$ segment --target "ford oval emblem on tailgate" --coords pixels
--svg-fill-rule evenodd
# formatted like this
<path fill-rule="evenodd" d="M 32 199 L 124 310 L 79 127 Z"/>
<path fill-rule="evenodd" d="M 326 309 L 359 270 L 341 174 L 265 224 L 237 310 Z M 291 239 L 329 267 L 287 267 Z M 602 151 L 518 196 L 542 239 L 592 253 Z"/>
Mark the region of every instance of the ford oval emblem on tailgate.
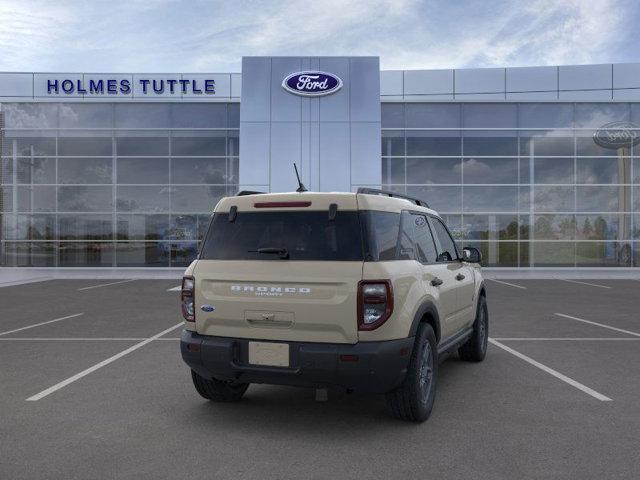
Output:
<path fill-rule="evenodd" d="M 215 307 L 211 305 L 202 305 L 201 308 L 201 310 L 207 312 L 211 312 L 215 310 Z"/>

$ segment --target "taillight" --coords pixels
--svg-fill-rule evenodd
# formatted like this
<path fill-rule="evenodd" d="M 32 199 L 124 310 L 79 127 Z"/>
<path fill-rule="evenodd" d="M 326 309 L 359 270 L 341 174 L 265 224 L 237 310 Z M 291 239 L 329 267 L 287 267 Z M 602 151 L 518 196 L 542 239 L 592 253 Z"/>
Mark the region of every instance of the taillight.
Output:
<path fill-rule="evenodd" d="M 194 304 L 195 290 L 195 279 L 191 276 L 184 276 L 182 280 L 181 297 L 181 304 L 182 314 L 185 320 L 193 322 L 195 321 L 195 308 Z"/>
<path fill-rule="evenodd" d="M 364 280 L 359 282 L 358 287 L 358 330 L 374 330 L 384 323 L 391 315 L 393 311 L 393 294 L 391 282 L 388 280 Z"/>

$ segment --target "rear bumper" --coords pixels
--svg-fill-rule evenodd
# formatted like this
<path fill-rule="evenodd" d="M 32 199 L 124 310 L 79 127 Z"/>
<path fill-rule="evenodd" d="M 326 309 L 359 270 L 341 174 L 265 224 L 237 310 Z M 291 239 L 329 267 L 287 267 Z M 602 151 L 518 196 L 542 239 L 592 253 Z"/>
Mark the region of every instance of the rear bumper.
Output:
<path fill-rule="evenodd" d="M 249 339 L 208 336 L 201 335 L 184 329 L 181 336 L 181 351 L 183 359 L 191 368 L 203 377 L 238 381 L 244 383 L 257 383 L 287 385 L 316 388 L 341 387 L 371 393 L 385 393 L 399 386 L 405 377 L 415 337 L 379 342 L 362 342 L 355 344 L 332 344 L 322 343 L 288 342 L 290 349 L 290 367 L 267 367 L 248 364 L 248 347 Z"/>

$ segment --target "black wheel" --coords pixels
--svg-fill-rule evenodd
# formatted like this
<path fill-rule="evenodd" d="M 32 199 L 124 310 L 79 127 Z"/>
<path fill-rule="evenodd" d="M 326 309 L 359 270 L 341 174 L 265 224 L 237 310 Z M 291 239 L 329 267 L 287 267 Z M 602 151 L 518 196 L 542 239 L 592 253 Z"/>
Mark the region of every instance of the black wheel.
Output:
<path fill-rule="evenodd" d="M 248 388 L 249 384 L 245 383 L 233 383 L 221 381 L 214 379 L 207 379 L 199 375 L 192 370 L 191 373 L 194 386 L 199 394 L 206 399 L 218 402 L 234 402 L 240 400 Z"/>
<path fill-rule="evenodd" d="M 488 311 L 485 297 L 480 295 L 478 302 L 476 317 L 473 328 L 473 333 L 467 342 L 457 350 L 461 359 L 466 361 L 479 362 L 485 359 L 487 349 L 489 324 L 488 317 Z"/>
<path fill-rule="evenodd" d="M 407 421 L 422 422 L 428 419 L 431 413 L 435 398 L 438 363 L 437 358 L 437 346 L 435 334 L 431 326 L 425 323 L 420 326 L 418 330 L 406 377 L 402 385 L 386 395 L 387 406 L 394 417 Z"/>

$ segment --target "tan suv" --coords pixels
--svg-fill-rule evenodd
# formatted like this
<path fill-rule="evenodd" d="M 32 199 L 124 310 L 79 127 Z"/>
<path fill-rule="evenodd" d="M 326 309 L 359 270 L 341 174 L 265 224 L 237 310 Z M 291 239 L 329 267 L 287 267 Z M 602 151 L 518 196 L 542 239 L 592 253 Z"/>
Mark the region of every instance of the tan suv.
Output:
<path fill-rule="evenodd" d="M 463 360 L 480 361 L 485 357 L 488 335 L 488 316 L 485 290 L 480 269 L 480 252 L 474 248 L 459 250 L 441 217 L 419 200 L 381 190 L 361 189 L 356 193 L 304 193 L 262 194 L 246 191 L 218 202 L 198 258 L 187 268 L 182 283 L 181 302 L 185 325 L 181 340 L 182 357 L 192 370 L 193 384 L 200 395 L 214 401 L 238 401 L 251 383 L 279 384 L 324 389 L 331 387 L 385 394 L 391 414 L 404 420 L 423 421 L 430 416 L 435 396 L 438 362 L 456 349 Z"/>

